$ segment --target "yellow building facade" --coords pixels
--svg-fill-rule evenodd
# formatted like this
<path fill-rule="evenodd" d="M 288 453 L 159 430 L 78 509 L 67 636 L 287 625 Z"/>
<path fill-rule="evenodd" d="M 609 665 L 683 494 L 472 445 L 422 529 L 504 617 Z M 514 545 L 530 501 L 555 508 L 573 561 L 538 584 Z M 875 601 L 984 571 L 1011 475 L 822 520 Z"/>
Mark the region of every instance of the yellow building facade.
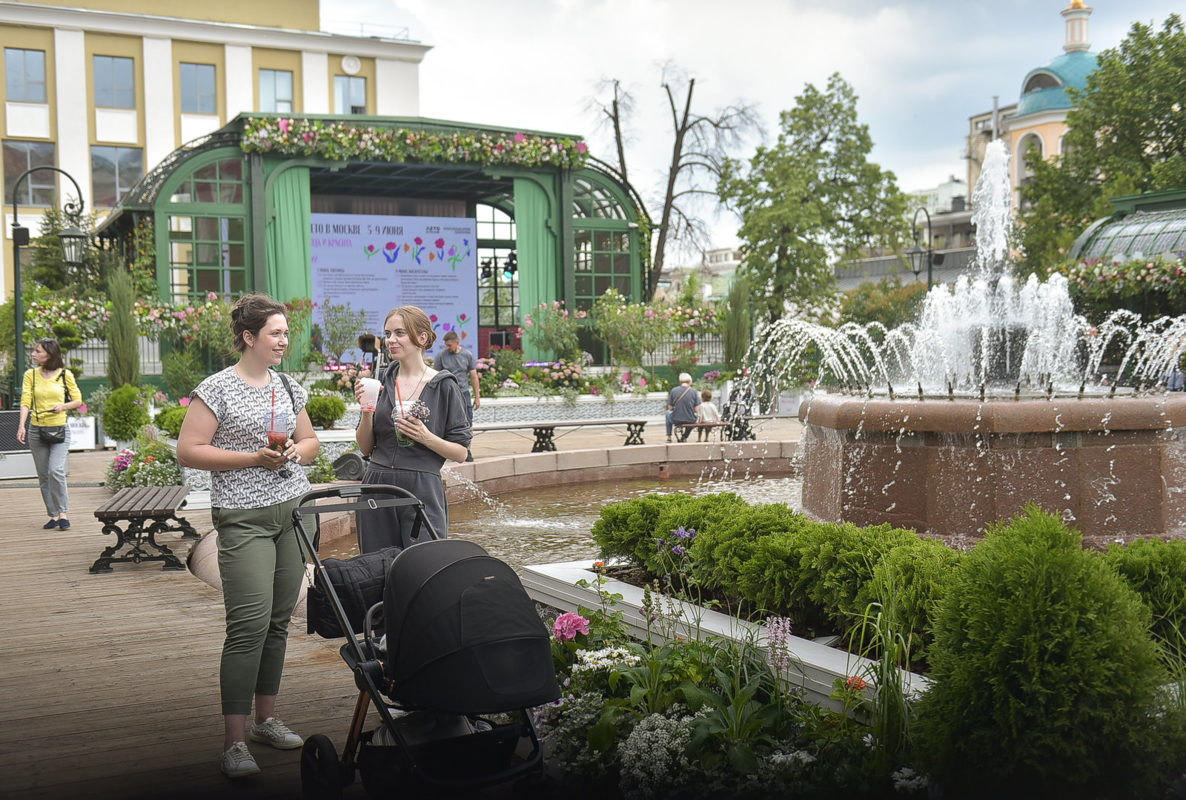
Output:
<path fill-rule="evenodd" d="M 0 130 L 4 175 L 4 246 L 0 248 L 0 284 L 7 299 L 13 290 L 11 226 L 15 201 L 20 223 L 38 235 L 40 214 L 47 208 L 60 206 L 75 193 L 71 182 L 48 169 L 30 173 L 16 186 L 19 176 L 33 166 L 53 166 L 65 171 L 79 184 L 86 210 L 103 218 L 132 186 L 178 148 L 213 133 L 242 112 L 406 116 L 419 115 L 419 66 L 430 47 L 414 41 L 321 32 L 319 0 L 206 0 L 196 3 L 173 0 L 91 0 L 66 7 L 48 2 L 0 0 L 0 43 L 6 95 L 0 107 Z"/>

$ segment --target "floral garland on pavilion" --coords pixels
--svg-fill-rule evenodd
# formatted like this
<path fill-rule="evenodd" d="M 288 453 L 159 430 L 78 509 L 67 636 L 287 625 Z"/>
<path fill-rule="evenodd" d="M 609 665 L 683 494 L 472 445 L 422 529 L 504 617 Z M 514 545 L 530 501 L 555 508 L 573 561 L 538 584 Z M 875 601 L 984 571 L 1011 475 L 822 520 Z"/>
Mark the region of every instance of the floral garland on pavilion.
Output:
<path fill-rule="evenodd" d="M 245 121 L 241 145 L 242 151 L 282 155 L 320 156 L 332 160 L 360 159 L 369 161 L 455 163 L 535 167 L 548 165 L 571 169 L 583 166 L 589 157 L 586 143 L 576 139 L 547 137 L 519 132 L 512 134 L 434 132 L 403 128 L 385 128 L 300 118 L 259 117 Z"/>

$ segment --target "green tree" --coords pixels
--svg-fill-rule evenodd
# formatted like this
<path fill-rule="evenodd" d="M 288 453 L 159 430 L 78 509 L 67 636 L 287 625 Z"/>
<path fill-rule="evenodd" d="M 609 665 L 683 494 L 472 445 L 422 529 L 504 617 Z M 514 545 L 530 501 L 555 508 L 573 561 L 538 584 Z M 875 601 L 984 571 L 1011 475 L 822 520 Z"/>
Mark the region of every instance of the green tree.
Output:
<path fill-rule="evenodd" d="M 661 189 L 662 202 L 654 240 L 654 253 L 646 278 L 647 299 L 653 299 L 664 264 L 669 243 L 677 243 L 696 248 L 707 247 L 709 233 L 701 215 L 698 201 L 712 195 L 710 181 L 719 179 L 727 151 L 740 143 L 744 136 L 760 128 L 754 108 L 743 103 L 722 108 L 710 115 L 694 109 L 693 98 L 696 80 L 669 62 L 662 67 L 662 85 L 672 129 L 671 154 Z M 634 100 L 615 78 L 602 83 L 601 90 L 613 93 L 610 99 L 594 102 L 600 121 L 612 129 L 621 177 L 625 182 L 627 174 L 624 127 L 632 113 Z"/>
<path fill-rule="evenodd" d="M 366 329 L 366 310 L 354 311 L 349 302 L 334 305 L 328 297 L 321 308 L 322 326 L 326 355 L 331 355 L 337 360 L 345 350 L 355 346 L 360 333 Z"/>
<path fill-rule="evenodd" d="M 75 220 L 69 219 L 61 209 L 52 206 L 47 208 L 41 219 L 40 235 L 30 243 L 31 257 L 28 277 L 50 290 L 82 297 L 98 294 L 102 292 L 104 264 L 99 250 L 92 247 L 85 247 L 83 262 L 80 266 L 72 267 L 65 263 L 61 241 L 58 234 L 62 229 L 74 224 L 92 241 L 95 219 L 93 214 L 86 214 Z"/>
<path fill-rule="evenodd" d="M 914 282 L 903 284 L 895 278 L 891 280 L 861 282 L 859 286 L 844 293 L 841 300 L 840 322 L 855 322 L 862 325 L 877 322 L 890 329 L 917 319 L 927 292 L 925 283 Z"/>
<path fill-rule="evenodd" d="M 106 330 L 108 346 L 107 376 L 111 389 L 117 389 L 127 384 L 135 385 L 139 383 L 140 373 L 137 326 L 133 313 L 133 278 L 127 270 L 113 269 L 108 278 L 108 291 L 112 305 L 112 312 Z"/>
<path fill-rule="evenodd" d="M 743 366 L 752 336 L 752 323 L 750 307 L 749 284 L 743 275 L 735 275 L 731 281 L 725 301 L 723 338 L 725 362 L 729 369 L 740 370 Z"/>
<path fill-rule="evenodd" d="M 793 109 L 780 113 L 780 133 L 774 147 L 760 146 L 746 168 L 738 161 L 726 160 L 718 188 L 722 200 L 740 214 L 743 261 L 740 271 L 748 278 L 767 319 L 772 322 L 783 316 L 787 300 L 806 303 L 833 292 L 834 282 L 830 261 L 877 241 L 896 246 L 905 228 L 906 199 L 897 188 L 894 175 L 868 159 L 873 145 L 867 126 L 858 122 L 855 91 L 837 74 L 831 75 L 825 93 L 808 84 Z"/>
<path fill-rule="evenodd" d="M 1186 187 L 1186 114 L 1182 113 L 1182 87 L 1186 82 L 1186 30 L 1179 15 L 1170 14 L 1160 30 L 1137 22 L 1117 48 L 1102 51 L 1083 91 L 1067 88 L 1073 104 L 1066 119 L 1069 129 L 1064 140 L 1064 154 L 1056 161 L 1044 161 L 1034 151 L 1027 157 L 1034 176 L 1021 190 L 1022 205 L 1020 241 L 1024 249 L 1026 267 L 1044 274 L 1055 262 L 1064 258 L 1076 235 L 1094 219 L 1112 212 L 1107 201 L 1120 195 Z"/>

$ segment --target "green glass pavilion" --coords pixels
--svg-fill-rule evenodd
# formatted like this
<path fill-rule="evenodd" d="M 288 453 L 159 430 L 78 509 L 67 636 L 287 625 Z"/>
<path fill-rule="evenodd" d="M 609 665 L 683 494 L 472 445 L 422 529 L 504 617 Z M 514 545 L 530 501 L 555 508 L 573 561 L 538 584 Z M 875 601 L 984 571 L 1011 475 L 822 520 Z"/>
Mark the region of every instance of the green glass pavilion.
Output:
<path fill-rule="evenodd" d="M 590 156 L 579 136 L 536 131 L 521 131 L 418 118 L 305 116 L 289 119 L 274 114 L 241 114 L 215 133 L 177 149 L 131 189 L 101 227 L 101 236 L 128 255 L 135 246 L 137 231 L 151 230 L 159 296 L 163 300 L 264 291 L 281 300 L 311 296 L 310 215 L 317 213 L 476 217 L 478 224 L 479 355 L 484 355 L 492 344 L 513 344 L 524 315 L 540 304 L 562 299 L 569 308 L 588 307 L 610 287 L 632 300 L 645 298 L 650 224 L 637 193 L 607 165 Z"/>

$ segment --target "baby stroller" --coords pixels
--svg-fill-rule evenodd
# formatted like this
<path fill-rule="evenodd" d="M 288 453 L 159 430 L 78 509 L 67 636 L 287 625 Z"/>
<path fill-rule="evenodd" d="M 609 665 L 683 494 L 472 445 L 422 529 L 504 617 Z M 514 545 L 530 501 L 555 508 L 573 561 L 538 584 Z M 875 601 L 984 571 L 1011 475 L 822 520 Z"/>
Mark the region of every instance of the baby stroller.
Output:
<path fill-rule="evenodd" d="M 409 492 L 391 485 L 347 485 L 307 493 L 293 511 L 298 538 L 310 554 L 346 640 L 339 653 L 352 672 L 359 691 L 341 760 L 328 736 L 317 734 L 306 739 L 301 756 L 302 791 L 305 798 L 339 798 L 358 770 L 368 795 L 418 797 L 422 794 L 469 790 L 539 776 L 543 768 L 541 746 L 528 709 L 559 698 L 547 630 L 513 570 L 472 542 L 439 538 L 423 511 L 423 504 Z M 393 507 L 414 507 L 417 527 L 429 537 L 395 554 L 382 587 L 382 601 L 367 610 L 361 632 L 357 632 L 321 559 L 305 528 L 305 522 L 325 514 Z M 380 727 L 363 732 L 371 705 L 379 712 Z M 328 497 L 344 501 L 315 505 Z"/>

